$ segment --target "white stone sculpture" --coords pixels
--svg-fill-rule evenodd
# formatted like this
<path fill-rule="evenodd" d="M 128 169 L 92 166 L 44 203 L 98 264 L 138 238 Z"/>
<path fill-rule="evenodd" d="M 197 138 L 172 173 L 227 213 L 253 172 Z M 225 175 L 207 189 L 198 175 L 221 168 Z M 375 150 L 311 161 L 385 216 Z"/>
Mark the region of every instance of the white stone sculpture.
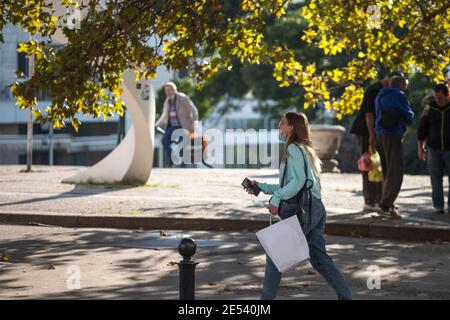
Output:
<path fill-rule="evenodd" d="M 150 80 L 143 79 L 138 82 L 135 81 L 135 75 L 133 70 L 128 70 L 122 75 L 123 91 L 122 98 L 131 117 L 132 121 L 132 126 L 128 131 L 125 137 L 122 141 L 114 150 L 98 163 L 74 175 L 63 180 L 64 183 L 114 183 L 137 184 L 145 184 L 149 179 L 153 165 L 154 143 L 155 119 L 155 95 Z M 55 7 L 55 15 L 62 16 L 65 14 L 65 8 L 61 6 L 59 1 L 52 1 Z M 63 45 L 67 40 L 59 28 L 52 38 Z M 74 17 L 80 19 L 84 12 L 77 12 Z M 150 91 L 143 95 L 142 92 L 144 88 Z"/>

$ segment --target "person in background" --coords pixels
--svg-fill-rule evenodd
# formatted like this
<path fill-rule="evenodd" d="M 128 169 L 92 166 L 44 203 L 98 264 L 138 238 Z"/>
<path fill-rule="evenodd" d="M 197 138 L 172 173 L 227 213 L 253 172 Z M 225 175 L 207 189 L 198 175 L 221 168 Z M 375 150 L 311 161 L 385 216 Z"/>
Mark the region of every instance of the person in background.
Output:
<path fill-rule="evenodd" d="M 429 94 L 425 95 L 426 96 L 422 99 L 421 106 L 425 109 L 427 109 L 431 102 L 432 103 L 434 100 L 434 92 L 430 92 Z M 445 72 L 444 73 L 445 80 L 441 83 L 446 84 L 450 89 L 450 70 L 449 70 Z"/>
<path fill-rule="evenodd" d="M 406 131 L 405 125 L 410 126 L 413 121 L 414 115 L 407 97 L 404 92 L 407 87 L 407 79 L 402 76 L 394 76 L 390 82 L 390 87 L 384 88 L 379 92 L 375 102 L 376 107 L 375 112 L 376 117 L 375 122 L 375 126 L 384 178 L 381 198 L 376 210 L 380 215 L 393 218 L 401 218 L 397 208 L 394 204 L 400 191 L 403 180 L 403 138 Z"/>
<path fill-rule="evenodd" d="M 198 119 L 198 111 L 194 103 L 190 100 L 188 96 L 181 92 L 177 91 L 177 87 L 175 83 L 171 82 L 167 82 L 164 86 L 166 97 L 164 104 L 162 113 L 155 125 L 155 127 L 159 127 L 166 130 L 165 131 L 162 142 L 166 155 L 166 159 L 168 159 L 168 165 L 173 165 L 171 158 L 172 148 L 171 146 L 172 142 L 177 143 L 181 141 L 172 141 L 172 133 L 176 130 L 182 128 L 187 130 L 191 135 L 194 131 L 195 123 Z"/>
<path fill-rule="evenodd" d="M 419 123 L 418 132 L 418 155 L 419 159 L 426 161 L 431 180 L 432 194 L 432 202 L 436 214 L 444 214 L 444 202 L 443 179 L 446 170 L 450 186 L 450 98 L 449 87 L 442 83 L 437 85 L 433 89 L 433 98 L 429 103 L 422 115 Z M 447 197 L 448 199 L 448 211 L 450 214 L 450 190 Z"/>
<path fill-rule="evenodd" d="M 369 145 L 373 150 L 377 150 L 377 143 L 376 139 L 374 115 L 375 113 L 375 101 L 376 97 L 382 88 L 388 87 L 391 78 L 396 75 L 401 75 L 397 72 L 393 72 L 386 75 L 381 76 L 380 80 L 372 84 L 366 88 L 360 109 L 352 126 L 350 133 L 357 135 L 360 154 L 362 156 L 365 152 L 369 152 Z M 368 172 L 362 172 L 362 177 L 364 201 L 363 211 L 368 212 L 376 211 L 376 207 L 381 198 L 382 188 L 382 182 L 371 182 L 368 178 Z"/>

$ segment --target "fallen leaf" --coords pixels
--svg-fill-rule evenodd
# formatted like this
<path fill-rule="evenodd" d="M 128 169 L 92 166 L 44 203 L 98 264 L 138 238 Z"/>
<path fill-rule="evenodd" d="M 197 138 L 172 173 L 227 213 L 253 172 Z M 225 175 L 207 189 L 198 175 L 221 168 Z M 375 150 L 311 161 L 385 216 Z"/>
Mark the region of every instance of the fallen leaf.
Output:
<path fill-rule="evenodd" d="M 10 261 L 10 257 L 8 255 L 4 254 L 2 254 L 2 261 L 5 262 L 9 262 Z"/>
<path fill-rule="evenodd" d="M 304 289 L 305 288 L 308 288 L 310 286 L 308 285 L 310 284 L 307 283 L 303 284 Z"/>
<path fill-rule="evenodd" d="M 216 281 L 211 281 L 207 283 L 209 284 L 207 285 L 212 286 L 216 286 L 220 283 Z"/>
<path fill-rule="evenodd" d="M 228 292 L 233 291 L 232 285 L 231 287 L 228 283 L 224 288 L 223 291 L 224 291 Z"/>
<path fill-rule="evenodd" d="M 55 269 L 54 265 L 50 265 L 48 268 L 48 270 L 54 270 Z"/>
<path fill-rule="evenodd" d="M 161 229 L 160 233 L 160 237 L 165 237 L 168 235 L 163 231 Z"/>
<path fill-rule="evenodd" d="M 394 283 L 390 283 L 389 286 L 391 288 L 395 288 L 398 286 Z"/>
<path fill-rule="evenodd" d="M 179 264 L 175 261 L 171 261 L 166 265 L 168 266 L 172 266 L 177 265 Z"/>
<path fill-rule="evenodd" d="M 307 274 L 310 275 L 316 275 L 317 273 L 311 270 L 308 270 Z"/>

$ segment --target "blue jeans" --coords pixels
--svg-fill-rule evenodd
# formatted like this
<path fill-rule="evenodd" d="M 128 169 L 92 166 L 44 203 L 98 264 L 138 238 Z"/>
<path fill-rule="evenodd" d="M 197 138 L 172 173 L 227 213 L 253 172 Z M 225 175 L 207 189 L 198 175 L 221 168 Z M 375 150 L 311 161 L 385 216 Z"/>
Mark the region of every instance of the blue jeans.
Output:
<path fill-rule="evenodd" d="M 432 190 L 432 199 L 433 205 L 435 209 L 444 209 L 444 200 L 443 179 L 445 171 L 446 170 L 448 176 L 449 184 L 450 186 L 450 151 L 445 151 L 434 149 L 429 148 L 427 158 L 427 162 L 429 174 L 430 174 Z M 450 207 L 450 190 L 447 196 L 449 209 Z"/>
<path fill-rule="evenodd" d="M 314 269 L 318 271 L 325 279 L 328 283 L 337 293 L 338 299 L 347 300 L 352 299 L 352 294 L 342 275 L 330 256 L 326 253 L 324 234 L 326 215 L 326 210 L 321 200 L 313 197 L 311 215 L 307 214 L 302 217 L 301 225 L 309 245 L 310 257 L 310 261 Z M 268 256 L 267 258 L 264 282 L 261 297 L 262 300 L 270 300 L 275 299 L 282 275 Z"/>
<path fill-rule="evenodd" d="M 178 143 L 181 141 L 181 137 L 179 141 L 172 141 L 172 135 L 175 130 L 180 129 L 180 127 L 176 126 L 171 126 L 169 125 L 166 129 L 163 138 L 162 137 L 162 142 L 165 154 L 164 160 L 164 165 L 166 166 L 170 166 L 173 164 L 171 159 L 172 149 L 172 143 Z M 182 167 L 186 166 L 184 165 L 186 164 L 182 163 Z"/>

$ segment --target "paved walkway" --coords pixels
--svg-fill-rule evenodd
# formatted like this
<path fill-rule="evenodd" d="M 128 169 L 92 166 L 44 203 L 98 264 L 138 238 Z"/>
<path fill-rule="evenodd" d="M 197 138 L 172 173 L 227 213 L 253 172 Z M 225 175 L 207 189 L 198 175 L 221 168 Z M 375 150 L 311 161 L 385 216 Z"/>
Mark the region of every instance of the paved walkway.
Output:
<path fill-rule="evenodd" d="M 274 170 L 218 169 L 154 169 L 148 186 L 136 187 L 61 184 L 60 180 L 84 168 L 78 167 L 36 167 L 37 172 L 21 173 L 19 166 L 0 166 L 0 224 L 0 243 L 0 257 L 8 257 L 0 262 L 0 298 L 168 299 L 176 299 L 178 295 L 178 271 L 175 263 L 181 259 L 176 250 L 166 248 L 167 240 L 172 247 L 180 238 L 172 239 L 164 223 L 172 222 L 192 226 L 199 221 L 216 222 L 222 226 L 229 222 L 241 226 L 250 221 L 261 226 L 267 224 L 268 216 L 264 207 L 265 195 L 256 198 L 245 193 L 240 186 L 243 177 L 248 176 L 261 181 L 276 182 L 278 173 Z M 327 236 L 328 250 L 343 272 L 357 299 L 449 299 L 450 243 L 440 241 L 424 242 L 398 241 L 382 239 Z M 202 299 L 255 299 L 259 296 L 264 268 L 264 254 L 253 232 L 183 231 L 197 240 L 207 240 L 215 246 L 203 247 L 204 242 L 200 241 L 196 258 L 200 263 L 197 270 L 197 298 Z M 406 176 L 403 190 L 398 202 L 405 218 L 400 221 L 383 220 L 361 212 L 362 201 L 360 176 L 355 174 L 323 174 L 323 199 L 329 213 L 328 226 L 351 224 L 346 230 L 348 235 L 368 225 L 375 230 L 386 229 L 398 234 L 405 227 L 417 232 L 417 237 L 424 232 L 450 231 L 450 216 L 434 216 L 431 212 L 430 190 L 428 176 Z M 334 293 L 307 263 L 285 275 L 280 290 L 279 299 L 335 299 Z M 60 218 L 76 216 L 79 224 L 84 219 L 91 219 L 93 223 L 102 224 L 106 221 L 138 221 L 137 226 L 146 220 L 164 222 L 152 231 L 80 228 L 72 229 L 48 227 L 5 225 L 26 214 L 30 221 L 56 223 Z M 367 269 L 371 264 L 380 267 L 381 290 L 367 289 L 367 279 L 370 273 Z M 69 290 L 69 266 L 76 266 L 81 272 L 81 290 Z M 165 230 L 167 237 L 160 237 L 160 230 Z"/>
<path fill-rule="evenodd" d="M 6 261 L 0 260 L 0 299 L 178 299 L 178 266 L 174 263 L 182 260 L 175 249 L 164 248 L 170 238 L 179 235 L 170 233 L 161 238 L 159 232 L 94 229 L 70 229 L 42 227 L 0 225 L 0 257 L 7 257 Z M 352 290 L 355 299 L 450 299 L 450 244 L 437 244 L 327 236 L 327 250 L 338 265 Z M 257 299 L 260 293 L 265 263 L 264 253 L 253 233 L 211 232 L 188 232 L 200 244 L 202 239 L 216 241 L 219 246 L 206 247 L 199 245 L 195 258 L 199 264 L 196 273 L 197 299 Z M 279 299 L 335 299 L 334 293 L 307 262 L 284 275 L 279 293 Z M 367 286 L 368 276 L 380 276 L 380 289 L 369 290 Z M 75 275 L 74 271 L 80 271 L 80 290 L 70 286 L 77 283 L 71 276 Z M 374 274 L 368 269 L 371 265 L 380 268 Z"/>
<path fill-rule="evenodd" d="M 240 184 L 245 176 L 259 180 L 273 183 L 277 182 L 277 171 L 270 169 L 153 169 L 149 185 L 139 187 L 112 185 L 74 185 L 61 183 L 62 179 L 74 174 L 84 167 L 46 166 L 35 166 L 36 172 L 21 173 L 22 166 L 0 166 L 0 217 L 4 217 L 3 224 L 14 215 L 26 214 L 36 216 L 43 215 L 88 217 L 93 218 L 115 217 L 128 218 L 161 218 L 181 221 L 185 218 L 197 220 L 206 219 L 217 219 L 237 222 L 247 220 L 265 222 L 269 219 L 264 206 L 270 196 L 262 195 L 258 197 L 250 196 L 242 190 Z M 402 191 L 397 202 L 404 218 L 400 221 L 380 218 L 374 213 L 361 213 L 362 202 L 361 179 L 360 174 L 324 174 L 322 178 L 323 200 L 328 212 L 328 221 L 330 225 L 335 223 L 364 226 L 377 226 L 411 227 L 450 230 L 450 215 L 439 216 L 432 214 L 430 182 L 428 176 L 405 176 Z"/>

